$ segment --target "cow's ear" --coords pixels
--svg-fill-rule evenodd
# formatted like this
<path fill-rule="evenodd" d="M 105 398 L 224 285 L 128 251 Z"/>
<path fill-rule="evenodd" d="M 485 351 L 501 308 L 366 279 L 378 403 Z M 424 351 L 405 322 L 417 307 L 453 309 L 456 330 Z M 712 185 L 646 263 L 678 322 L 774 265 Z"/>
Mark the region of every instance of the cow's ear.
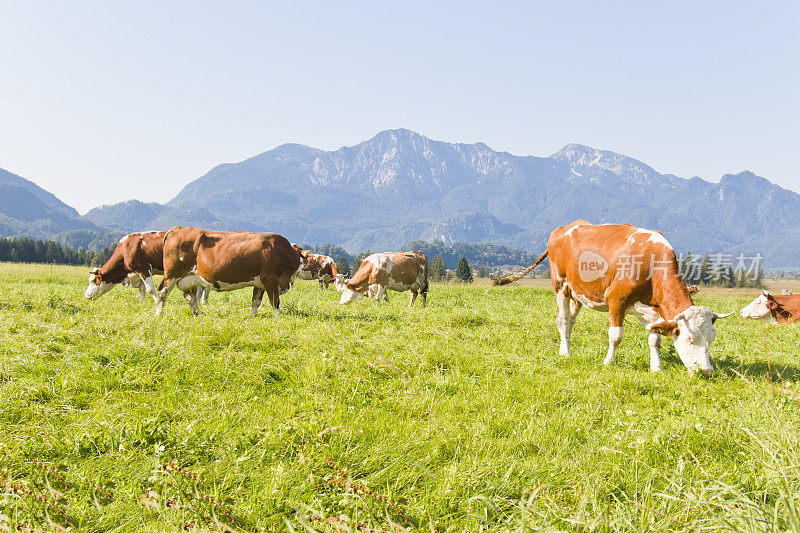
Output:
<path fill-rule="evenodd" d="M 678 325 L 676 321 L 664 321 L 648 325 L 648 329 L 652 332 L 671 337 L 675 336 L 679 331 Z"/>

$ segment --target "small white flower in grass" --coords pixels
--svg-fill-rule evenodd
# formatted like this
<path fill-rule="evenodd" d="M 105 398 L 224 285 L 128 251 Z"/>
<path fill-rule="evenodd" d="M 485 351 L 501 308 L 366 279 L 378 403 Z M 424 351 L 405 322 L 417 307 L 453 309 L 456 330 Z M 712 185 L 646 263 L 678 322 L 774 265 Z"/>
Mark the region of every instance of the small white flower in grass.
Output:
<path fill-rule="evenodd" d="M 699 423 L 695 424 L 695 429 L 700 432 L 702 432 L 703 428 L 703 427 L 702 423 L 697 422 Z"/>
<path fill-rule="evenodd" d="M 156 456 L 158 456 L 162 455 L 165 450 L 165 445 L 161 443 L 158 443 L 154 445 L 154 452 Z"/>

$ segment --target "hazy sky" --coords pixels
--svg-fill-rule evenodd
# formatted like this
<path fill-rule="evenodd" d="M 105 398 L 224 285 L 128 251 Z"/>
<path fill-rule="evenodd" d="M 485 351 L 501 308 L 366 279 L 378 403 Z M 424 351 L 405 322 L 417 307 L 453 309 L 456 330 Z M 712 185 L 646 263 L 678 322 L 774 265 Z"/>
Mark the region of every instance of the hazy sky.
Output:
<path fill-rule="evenodd" d="M 192 2 L 45 2 L 0 0 L 0 167 L 32 180 L 80 210 L 133 198 L 166 202 L 186 184 L 222 162 L 236 162 L 289 141 L 329 149 L 355 144 L 384 129 L 404 127 L 438 140 L 487 143 L 490 147 L 520 155 L 549 155 L 568 142 L 577 142 L 626 154 L 648 163 L 658 171 L 717 180 L 725 173 L 749 169 L 787 188 L 800 191 L 800 4 L 793 0 L 781 2 L 498 2 L 398 3 L 396 8 L 380 2 Z"/>

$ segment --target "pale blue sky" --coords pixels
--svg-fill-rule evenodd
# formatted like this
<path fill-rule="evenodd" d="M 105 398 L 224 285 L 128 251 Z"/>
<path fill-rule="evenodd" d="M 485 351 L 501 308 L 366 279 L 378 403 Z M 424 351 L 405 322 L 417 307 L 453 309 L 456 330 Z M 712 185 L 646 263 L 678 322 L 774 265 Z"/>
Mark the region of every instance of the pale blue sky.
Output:
<path fill-rule="evenodd" d="M 83 212 L 94 206 L 133 198 L 163 202 L 218 163 L 238 161 L 290 141 L 327 149 L 356 144 L 383 129 L 405 127 L 439 140 L 486 143 L 493 148 L 521 155 L 547 156 L 571 141 L 624 153 L 648 163 L 658 171 L 717 180 L 725 173 L 749 169 L 787 188 L 800 192 L 800 2 L 499 2 L 400 3 L 394 8 L 382 2 L 163 2 L 49 2 L 0 0 L 0 166 L 34 181 Z"/>

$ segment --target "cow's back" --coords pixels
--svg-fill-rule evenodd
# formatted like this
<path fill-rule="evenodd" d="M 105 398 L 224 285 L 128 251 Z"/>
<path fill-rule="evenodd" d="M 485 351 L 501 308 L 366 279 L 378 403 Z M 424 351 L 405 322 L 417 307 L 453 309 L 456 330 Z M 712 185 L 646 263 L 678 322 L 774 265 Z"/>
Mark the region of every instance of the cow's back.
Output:
<path fill-rule="evenodd" d="M 163 260 L 164 240 L 166 232 L 151 231 L 137 234 L 138 238 L 129 240 L 128 245 L 128 256 L 125 261 L 129 264 L 130 270 L 134 272 L 140 272 L 144 270 L 153 270 L 164 271 Z"/>
<path fill-rule="evenodd" d="M 197 273 L 209 282 L 239 283 L 253 280 L 255 277 L 280 279 L 282 288 L 299 269 L 301 262 L 300 255 L 283 236 L 272 233 L 228 232 L 217 232 L 203 231 L 198 237 L 196 244 Z"/>
<path fill-rule="evenodd" d="M 596 225 L 580 220 L 552 231 L 548 244 L 548 252 L 554 286 L 566 281 L 573 290 L 594 301 L 601 302 L 605 299 L 606 289 L 613 283 L 624 291 L 628 285 L 631 292 L 648 293 L 651 289 L 649 280 L 655 275 L 677 275 L 677 266 L 673 249 L 660 233 L 626 224 L 610 224 Z"/>

